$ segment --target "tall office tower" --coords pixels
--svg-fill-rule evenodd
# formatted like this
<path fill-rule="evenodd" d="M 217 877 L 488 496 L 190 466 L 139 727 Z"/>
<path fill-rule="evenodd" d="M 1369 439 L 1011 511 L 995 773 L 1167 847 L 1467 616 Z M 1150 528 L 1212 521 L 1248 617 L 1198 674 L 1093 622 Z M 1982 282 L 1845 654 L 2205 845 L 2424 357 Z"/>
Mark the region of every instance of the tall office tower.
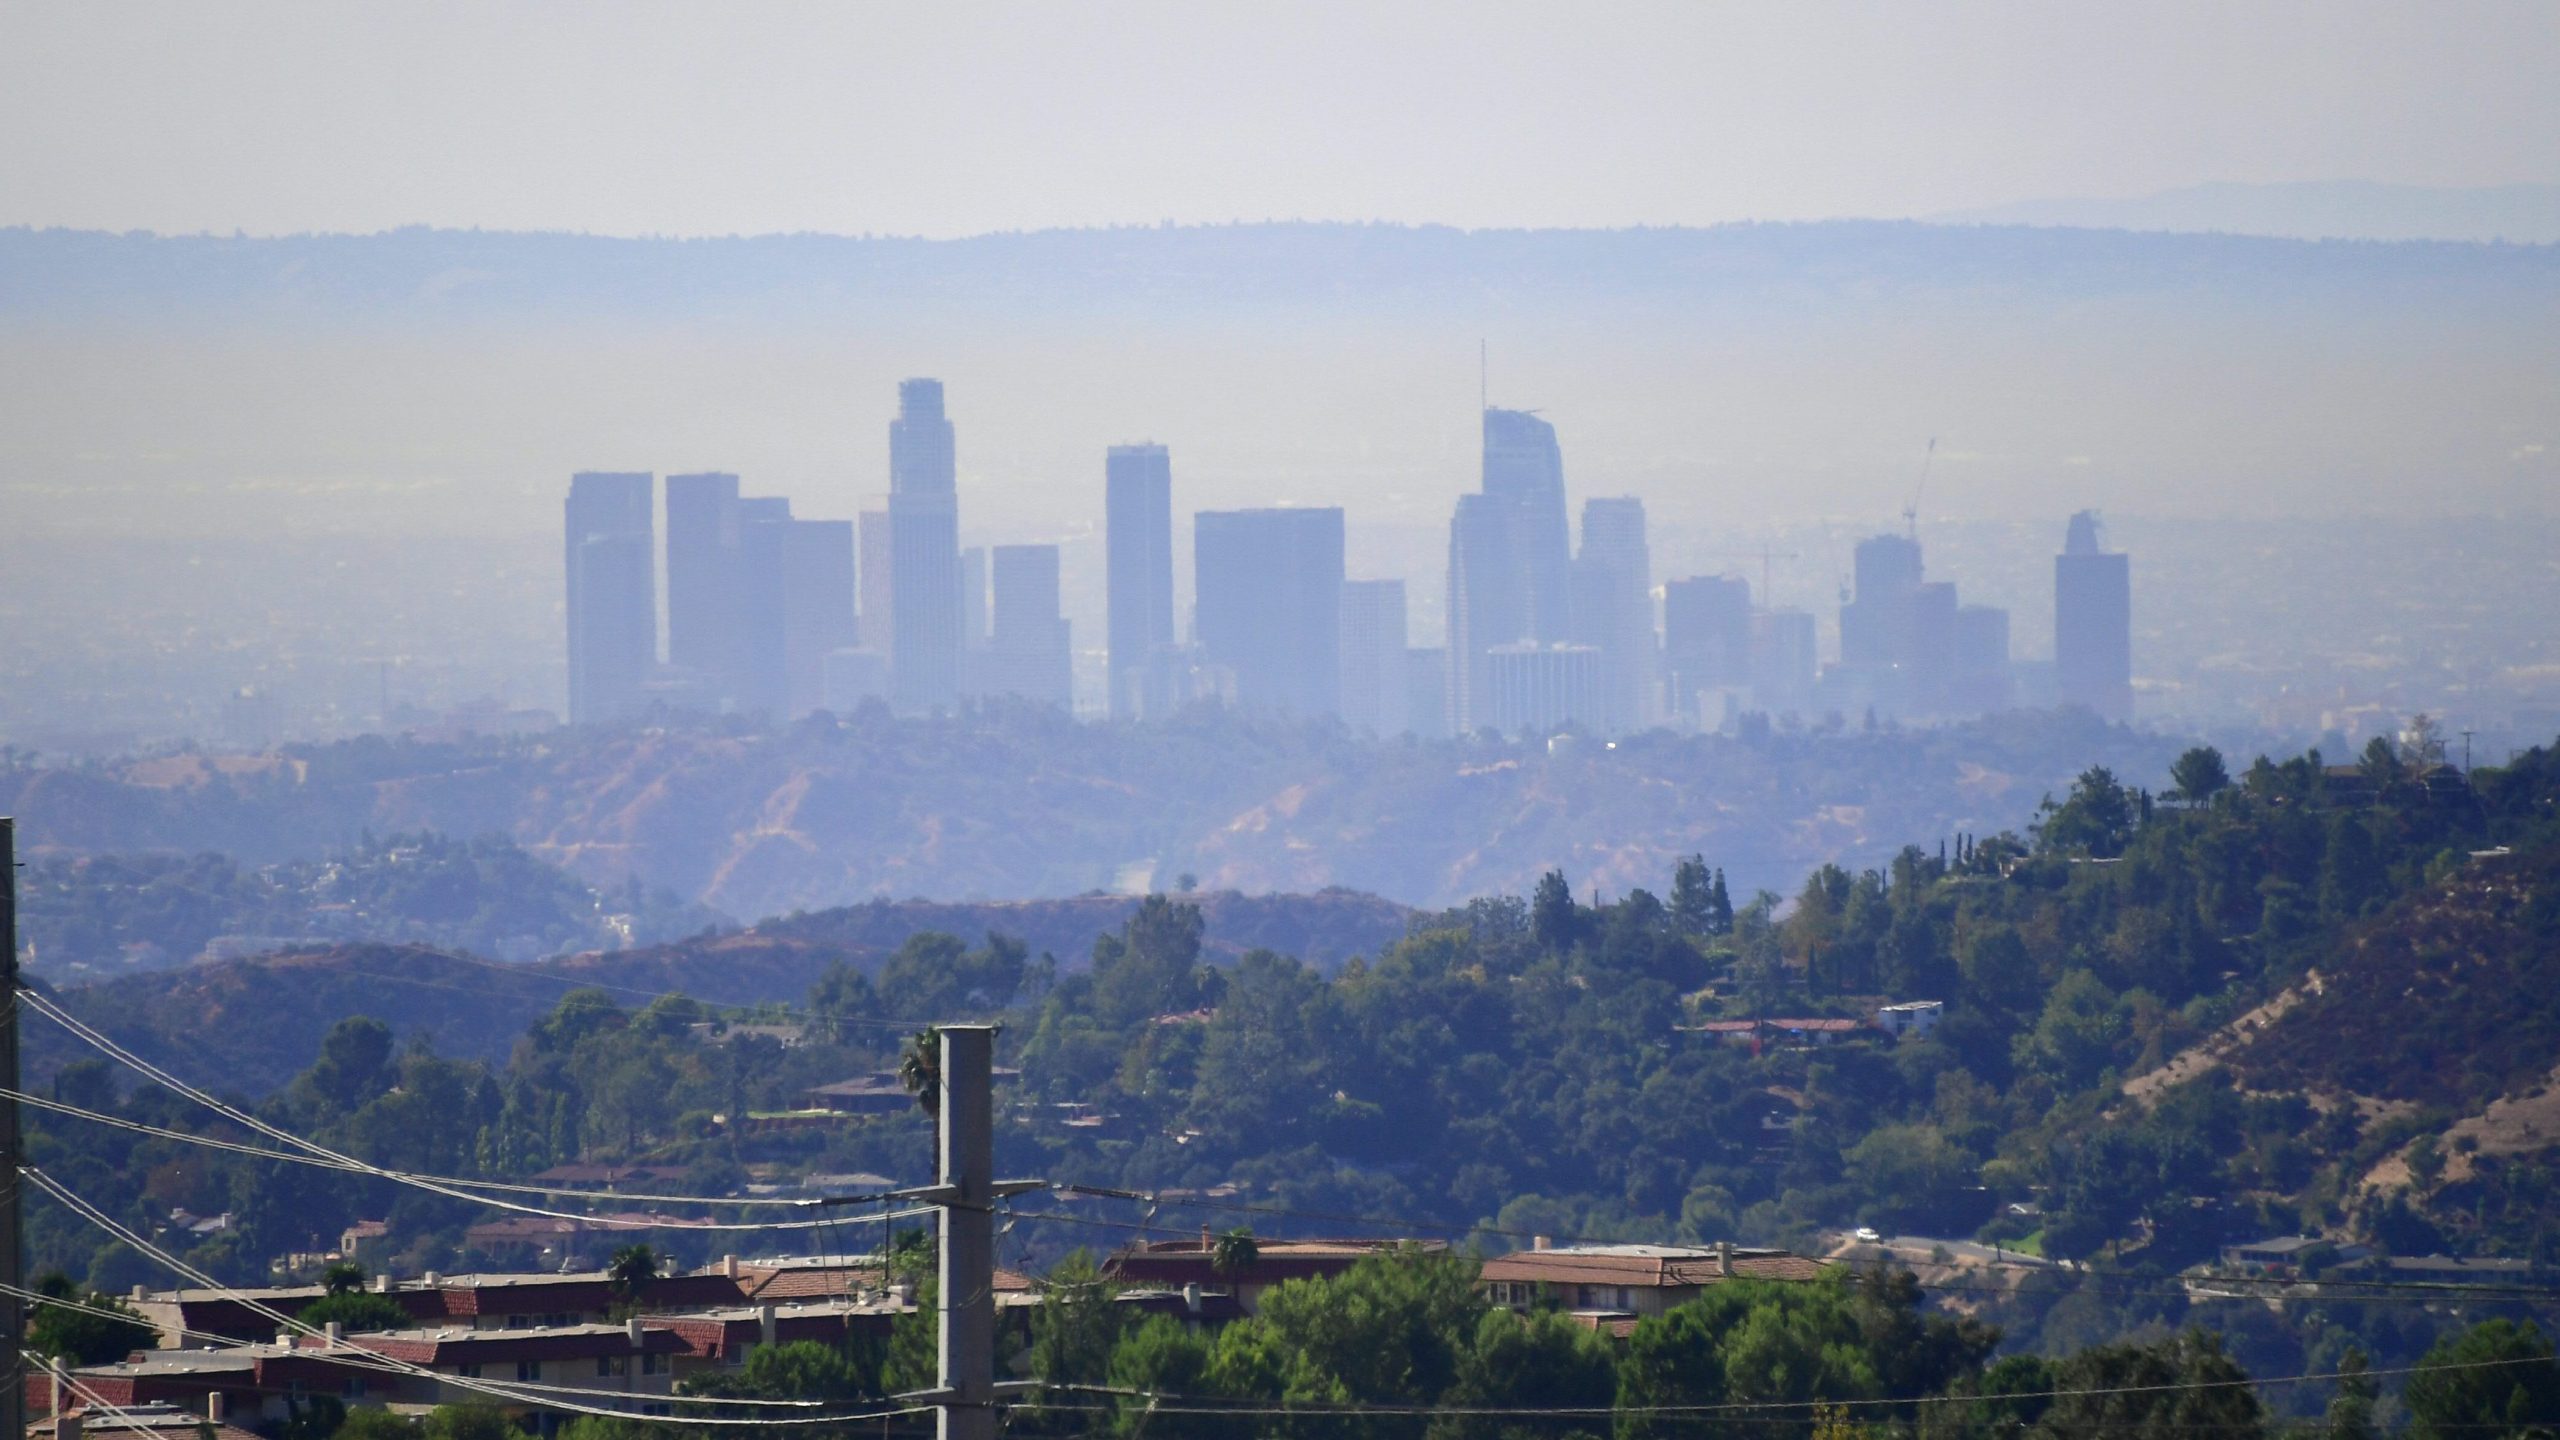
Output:
<path fill-rule="evenodd" d="M 890 425 L 891 641 L 893 692 L 898 707 L 914 713 L 956 704 L 964 632 L 957 518 L 954 431 L 944 411 L 943 387 L 937 379 L 908 379 L 900 383 L 900 414 Z"/>
<path fill-rule="evenodd" d="M 728 670 L 727 699 L 736 710 L 779 717 L 787 711 L 789 696 L 787 645 L 788 601 L 785 580 L 787 537 L 794 524 L 786 497 L 743 497 L 733 504 L 738 541 L 736 620 Z"/>
<path fill-rule="evenodd" d="M 892 629 L 892 593 L 890 581 L 892 549 L 889 516 L 886 510 L 860 511 L 857 523 L 859 553 L 857 571 L 861 647 L 879 653 L 885 660 L 890 648 Z"/>
<path fill-rule="evenodd" d="M 1109 447 L 1106 456 L 1107 660 L 1110 715 L 1122 719 L 1138 714 L 1149 655 L 1175 642 L 1170 454 L 1165 446 L 1150 443 Z"/>
<path fill-rule="evenodd" d="M 1698 723 L 1700 698 L 1717 691 L 1735 689 L 1753 683 L 1752 657 L 1753 617 L 1748 582 L 1736 576 L 1691 577 L 1667 582 L 1664 588 L 1663 650 L 1672 710 L 1685 722 Z"/>
<path fill-rule="evenodd" d="M 1554 427 L 1531 412 L 1486 408 L 1483 417 L 1482 491 L 1508 507 L 1515 528 L 1516 562 L 1521 569 L 1515 582 L 1525 587 L 1527 630 L 1519 638 L 1543 642 L 1567 641 L 1571 633 L 1571 553 L 1568 512 L 1561 457 Z"/>
<path fill-rule="evenodd" d="M 857 639 L 855 541 L 853 521 L 790 521 L 782 532 L 781 577 L 783 630 L 784 714 L 798 716 L 825 706 L 827 656 L 854 646 Z"/>
<path fill-rule="evenodd" d="M 734 474 L 716 473 L 670 474 L 665 481 L 667 617 L 667 661 L 719 690 L 731 683 L 730 664 L 737 651 L 740 590 L 743 582 L 738 529 L 739 478 Z"/>
<path fill-rule="evenodd" d="M 2004 608 L 1967 604 L 1956 611 L 1954 641 L 1954 709 L 1970 713 L 1989 713 L 2009 708 L 2013 688 L 2010 659 L 2010 616 Z"/>
<path fill-rule="evenodd" d="M 2064 551 L 2056 556 L 2055 673 L 2058 697 L 2064 705 L 2083 705 L 2110 722 L 2128 722 L 2133 716 L 2129 555 L 2101 550 L 2098 515 L 2084 510 L 2070 519 Z"/>
<path fill-rule="evenodd" d="M 1447 739 L 1450 735 L 1449 650 L 1444 647 L 1408 648 L 1406 660 L 1407 694 L 1406 712 L 1407 730 L 1418 738 L 1428 740 Z"/>
<path fill-rule="evenodd" d="M 1659 720 L 1659 641 L 1655 623 L 1645 518 L 1642 502 L 1631 496 L 1587 499 L 1583 513 L 1582 546 L 1576 561 L 1577 639 L 1602 651 L 1605 713 L 1594 722 L 1600 733 L 1614 735 L 1641 730 Z"/>
<path fill-rule="evenodd" d="M 564 510 L 569 715 L 572 724 L 602 723 L 636 714 L 656 658 L 654 480 L 649 473 L 575 473 Z"/>
<path fill-rule="evenodd" d="M 989 632 L 989 559 L 987 547 L 979 546 L 964 549 L 960 556 L 962 633 L 964 649 L 979 649 L 986 645 Z"/>
<path fill-rule="evenodd" d="M 1489 695 L 1483 658 L 1493 646 L 1515 643 L 1558 643 L 1573 637 L 1573 570 L 1561 457 L 1553 426 L 1529 412 L 1487 408 L 1484 413 L 1481 493 L 1461 496 L 1452 523 L 1448 592 L 1450 648 L 1449 710 L 1452 729 L 1464 733 L 1489 724 Z"/>
<path fill-rule="evenodd" d="M 1886 670 L 1901 662 L 1910 632 L 1914 597 L 1924 581 L 1921 552 L 1915 539 L 1885 533 L 1860 542 L 1855 549 L 1853 598 L 1841 607 L 1842 664 Z"/>
<path fill-rule="evenodd" d="M 1592 717 L 1605 709 L 1605 658 L 1598 647 L 1566 644 L 1544 645 L 1521 642 L 1492 647 L 1484 657 L 1489 697 L 1488 725 L 1506 735 L 1541 738 L 1569 726 L 1588 732 L 1598 723 Z"/>
<path fill-rule="evenodd" d="M 1013 695 L 1072 710 L 1071 629 L 1061 610 L 1059 548 L 1054 545 L 1004 545 L 992 549 L 993 594 L 992 629 L 986 648 L 982 692 Z"/>
<path fill-rule="evenodd" d="M 1808 610 L 1781 608 L 1754 612 L 1751 618 L 1751 669 L 1753 701 L 1762 710 L 1781 713 L 1808 709 L 1813 702 L 1817 676 L 1816 619 Z"/>
<path fill-rule="evenodd" d="M 1352 732 L 1390 738 L 1409 731 L 1409 665 L 1408 622 L 1405 585 L 1402 580 L 1345 581 L 1341 601 L 1341 714 Z"/>
<path fill-rule="evenodd" d="M 1340 620 L 1344 574 L 1344 512 L 1337 507 L 1200 512 L 1195 517 L 1196 639 L 1205 663 L 1231 672 L 1238 706 L 1319 718 L 1340 713 Z"/>
<path fill-rule="evenodd" d="M 1483 494 L 1460 495 L 1451 526 L 1447 600 L 1449 725 L 1454 734 L 1469 734 L 1490 724 L 1490 696 L 1483 656 L 1495 645 L 1521 642 L 1529 632 L 1528 598 L 1520 579 L 1517 538 L 1510 514 L 1501 501 Z"/>

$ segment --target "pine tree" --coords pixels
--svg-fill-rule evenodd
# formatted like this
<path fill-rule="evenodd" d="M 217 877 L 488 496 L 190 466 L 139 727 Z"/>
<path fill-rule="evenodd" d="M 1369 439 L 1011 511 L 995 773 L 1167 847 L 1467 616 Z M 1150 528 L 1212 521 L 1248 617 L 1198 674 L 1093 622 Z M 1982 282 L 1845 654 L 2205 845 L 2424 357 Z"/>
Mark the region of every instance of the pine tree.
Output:
<path fill-rule="evenodd" d="M 1709 933 L 1719 935 L 1730 934 L 1734 927 L 1734 912 L 1723 871 L 1718 867 L 1713 876 L 1710 912 Z"/>
<path fill-rule="evenodd" d="M 1691 937 L 1712 933 L 1715 887 L 1712 875 L 1699 855 L 1693 854 L 1681 859 L 1676 866 L 1670 898 L 1670 916 L 1676 933 Z"/>

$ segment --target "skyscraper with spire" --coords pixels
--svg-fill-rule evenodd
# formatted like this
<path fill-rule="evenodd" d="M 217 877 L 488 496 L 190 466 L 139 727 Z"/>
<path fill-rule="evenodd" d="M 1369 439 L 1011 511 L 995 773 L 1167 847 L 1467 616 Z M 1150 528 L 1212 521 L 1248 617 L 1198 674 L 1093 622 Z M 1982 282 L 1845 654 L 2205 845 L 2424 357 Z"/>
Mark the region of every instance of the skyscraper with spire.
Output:
<path fill-rule="evenodd" d="M 957 531 L 955 436 L 944 408 L 943 384 L 937 379 L 911 378 L 899 384 L 900 412 L 890 425 L 890 653 L 893 697 L 899 709 L 916 712 L 955 706 L 958 697 L 963 631 L 963 591 Z"/>
<path fill-rule="evenodd" d="M 1483 450 L 1480 493 L 1461 497 L 1451 528 L 1448 596 L 1450 713 L 1453 728 L 1461 733 L 1489 724 L 1486 655 L 1496 646 L 1521 643 L 1556 644 L 1572 639 L 1572 570 L 1569 525 L 1560 450 L 1553 426 L 1530 412 L 1487 407 L 1483 413 Z"/>

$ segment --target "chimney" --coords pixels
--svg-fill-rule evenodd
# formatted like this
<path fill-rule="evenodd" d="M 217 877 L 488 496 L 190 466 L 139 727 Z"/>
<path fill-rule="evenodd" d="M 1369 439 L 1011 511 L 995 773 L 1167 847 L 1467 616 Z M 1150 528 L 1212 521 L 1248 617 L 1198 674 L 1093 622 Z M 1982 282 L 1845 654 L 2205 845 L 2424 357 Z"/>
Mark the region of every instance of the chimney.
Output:
<path fill-rule="evenodd" d="M 206 1418 L 209 1423 L 218 1426 L 224 1423 L 226 1411 L 225 1397 L 221 1391 L 216 1390 L 207 1392 L 206 1401 Z"/>
<path fill-rule="evenodd" d="M 645 1346 L 645 1332 L 642 1320 L 635 1316 L 626 1321 L 626 1334 L 631 1345 L 636 1349 Z"/>
<path fill-rule="evenodd" d="M 1200 1227 L 1201 1249 L 1204 1254 L 1211 1253 L 1214 1248 L 1210 1225 L 1204 1222 Z"/>
<path fill-rule="evenodd" d="M 1716 1245 L 1717 1270 L 1720 1277 L 1729 1278 L 1734 1274 L 1733 1263 L 1733 1244 L 1729 1241 L 1719 1241 Z"/>
<path fill-rule="evenodd" d="M 760 1343 L 769 1347 L 776 1343 L 777 1335 L 777 1310 L 773 1304 L 767 1303 L 759 1307 L 757 1313 Z"/>
<path fill-rule="evenodd" d="M 914 1294 L 914 1287 L 905 1281 L 890 1286 L 890 1296 L 893 1302 L 903 1307 L 913 1304 Z"/>
<path fill-rule="evenodd" d="M 331 1348 L 335 1348 L 343 1338 L 343 1330 L 342 1323 L 338 1321 L 330 1321 L 325 1324 L 324 1331 L 327 1345 Z"/>
<path fill-rule="evenodd" d="M 725 1279 L 736 1280 L 739 1276 L 740 1270 L 738 1258 L 735 1254 L 724 1254 L 721 1260 L 721 1272 Z"/>
<path fill-rule="evenodd" d="M 138 1283 L 131 1288 L 130 1297 L 131 1301 L 138 1304 L 149 1299 L 150 1291 L 147 1285 Z"/>
<path fill-rule="evenodd" d="M 429 1270 L 424 1273 L 422 1278 L 425 1285 L 430 1288 L 435 1288 L 441 1285 L 442 1277 L 439 1271 Z"/>
<path fill-rule="evenodd" d="M 1542 1234 L 1532 1236 L 1532 1250 L 1541 1252 L 1551 1250 L 1553 1241 L 1550 1236 Z"/>
<path fill-rule="evenodd" d="M 1201 1313 L 1203 1300 L 1203 1289 L 1196 1281 L 1184 1285 L 1182 1293 L 1187 1312 L 1195 1316 Z"/>
<path fill-rule="evenodd" d="M 376 1294 L 387 1294 L 391 1292 L 393 1285 L 392 1275 L 386 1272 L 373 1276 L 371 1288 Z"/>
<path fill-rule="evenodd" d="M 294 1331 L 287 1329 L 278 1331 L 276 1335 L 276 1344 L 281 1348 L 289 1351 L 295 1347 L 297 1337 Z"/>

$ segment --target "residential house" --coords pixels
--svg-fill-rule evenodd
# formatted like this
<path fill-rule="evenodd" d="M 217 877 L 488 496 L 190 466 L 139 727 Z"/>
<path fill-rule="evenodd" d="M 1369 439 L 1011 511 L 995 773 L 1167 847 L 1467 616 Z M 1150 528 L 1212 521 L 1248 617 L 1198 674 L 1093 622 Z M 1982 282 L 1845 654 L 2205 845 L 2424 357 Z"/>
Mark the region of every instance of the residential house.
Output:
<path fill-rule="evenodd" d="M 1602 1244 L 1552 1247 L 1540 1242 L 1532 1248 L 1485 1261 L 1478 1281 L 1493 1304 L 1516 1310 L 1556 1307 L 1587 1317 L 1638 1317 L 1661 1314 L 1730 1279 L 1800 1282 L 1820 1278 L 1828 1262 L 1777 1250 L 1733 1246 L 1689 1247 L 1632 1244 Z"/>
<path fill-rule="evenodd" d="M 1103 1263 L 1102 1276 L 1124 1289 L 1187 1295 L 1191 1288 L 1228 1294 L 1242 1314 L 1257 1314 L 1262 1296 L 1272 1287 L 1292 1279 L 1339 1276 L 1363 1260 L 1379 1256 L 1446 1253 L 1446 1242 L 1381 1239 L 1256 1239 L 1253 1261 L 1227 1272 L 1215 1265 L 1217 1238 L 1204 1226 L 1198 1238 L 1147 1242 L 1118 1250 Z"/>

